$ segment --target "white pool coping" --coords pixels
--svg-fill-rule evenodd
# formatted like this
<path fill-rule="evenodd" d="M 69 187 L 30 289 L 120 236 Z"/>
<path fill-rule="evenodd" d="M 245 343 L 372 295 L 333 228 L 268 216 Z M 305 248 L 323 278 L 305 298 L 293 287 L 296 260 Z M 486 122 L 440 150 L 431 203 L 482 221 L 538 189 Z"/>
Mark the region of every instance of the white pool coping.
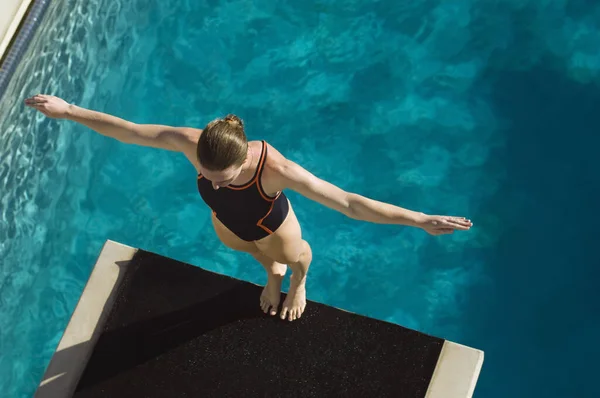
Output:
<path fill-rule="evenodd" d="M 117 289 L 123 278 L 124 268 L 139 250 L 107 239 L 59 344 L 48 366 L 34 398 L 66 398 L 72 396 L 100 335 L 117 295 Z M 483 351 L 448 341 L 445 341 L 425 398 L 472 398 L 484 359 Z"/>
<path fill-rule="evenodd" d="M 32 0 L 2 0 L 2 3 L 0 7 L 0 39 L 1 37 L 0 46 L 0 60 L 8 48 L 8 46 L 14 36 L 17 32 L 18 27 L 24 17 L 27 10 Z"/>
<path fill-rule="evenodd" d="M 36 393 L 35 398 L 56 398 L 71 397 L 75 391 L 80 378 L 92 354 L 95 345 L 101 333 L 112 306 L 117 296 L 117 288 L 121 283 L 124 273 L 122 269 L 133 257 L 138 250 L 131 247 L 107 240 L 103 248 L 60 342 L 48 366 Z"/>
<path fill-rule="evenodd" d="M 425 398 L 472 398 L 475 388 L 482 366 L 484 358 L 483 351 L 445 340 L 443 347 Z"/>

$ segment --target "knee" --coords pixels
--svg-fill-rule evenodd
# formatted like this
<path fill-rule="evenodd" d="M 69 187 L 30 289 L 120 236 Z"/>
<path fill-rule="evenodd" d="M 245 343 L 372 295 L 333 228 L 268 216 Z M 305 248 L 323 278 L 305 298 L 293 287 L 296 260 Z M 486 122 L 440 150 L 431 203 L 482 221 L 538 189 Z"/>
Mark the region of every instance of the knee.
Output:
<path fill-rule="evenodd" d="M 304 256 L 304 257 L 307 261 L 311 261 L 312 259 L 312 250 L 310 246 L 307 241 L 303 240 L 303 250 L 300 256 Z"/>
<path fill-rule="evenodd" d="M 306 240 L 302 240 L 301 244 L 297 248 L 297 249 L 288 254 L 285 255 L 286 259 L 286 264 L 302 262 L 310 262 L 312 259 L 312 251 L 310 246 Z"/>
<path fill-rule="evenodd" d="M 275 261 L 282 264 L 294 264 L 300 262 L 310 262 L 312 259 L 312 252 L 308 243 L 304 239 L 298 243 L 288 243 L 280 247 L 268 247 L 270 246 L 262 247 L 257 245 L 260 252 Z"/>

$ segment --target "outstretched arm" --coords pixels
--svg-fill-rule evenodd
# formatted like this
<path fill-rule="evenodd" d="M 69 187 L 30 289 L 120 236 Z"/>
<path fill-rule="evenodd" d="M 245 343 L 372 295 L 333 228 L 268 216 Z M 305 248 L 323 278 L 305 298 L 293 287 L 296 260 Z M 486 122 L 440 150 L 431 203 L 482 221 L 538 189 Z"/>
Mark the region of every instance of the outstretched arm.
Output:
<path fill-rule="evenodd" d="M 432 235 L 438 235 L 451 233 L 455 230 L 468 230 L 472 225 L 471 221 L 463 217 L 437 216 L 431 216 L 375 200 L 353 193 L 347 192 L 332 184 L 317 177 L 292 161 L 285 159 L 279 161 L 277 169 L 281 187 L 291 189 L 308 198 L 340 212 L 353 219 L 384 224 L 398 224 L 422 228 Z"/>
<path fill-rule="evenodd" d="M 47 116 L 52 118 L 72 120 L 86 126 L 100 134 L 113 138 L 125 143 L 140 145 L 175 151 L 186 151 L 186 129 L 154 124 L 138 124 L 104 113 L 83 108 L 70 104 L 58 97 L 46 95 L 37 95 L 25 100 L 26 105 L 38 110 Z"/>

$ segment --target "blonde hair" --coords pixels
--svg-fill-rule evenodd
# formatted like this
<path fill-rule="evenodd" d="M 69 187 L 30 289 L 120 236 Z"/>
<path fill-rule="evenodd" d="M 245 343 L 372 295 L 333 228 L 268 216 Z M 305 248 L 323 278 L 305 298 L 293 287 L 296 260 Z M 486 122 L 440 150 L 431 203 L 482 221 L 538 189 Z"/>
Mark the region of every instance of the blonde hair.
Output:
<path fill-rule="evenodd" d="M 248 147 L 248 142 L 245 134 L 243 121 L 237 115 L 229 114 L 223 118 L 214 120 L 207 124 L 200 136 L 197 148 L 197 156 L 198 160 L 203 167 L 213 171 L 221 171 L 233 166 L 240 166 L 246 159 Z"/>

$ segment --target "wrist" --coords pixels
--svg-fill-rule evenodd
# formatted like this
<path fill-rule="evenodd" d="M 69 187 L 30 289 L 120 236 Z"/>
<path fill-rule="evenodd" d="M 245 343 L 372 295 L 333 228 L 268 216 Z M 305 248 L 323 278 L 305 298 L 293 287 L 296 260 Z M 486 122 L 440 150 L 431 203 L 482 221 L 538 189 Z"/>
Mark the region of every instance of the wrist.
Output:
<path fill-rule="evenodd" d="M 412 218 L 412 226 L 420 228 L 423 228 L 429 216 L 427 214 L 420 212 L 415 212 L 415 213 Z"/>
<path fill-rule="evenodd" d="M 71 119 L 74 117 L 77 110 L 77 106 L 72 104 L 68 104 L 67 108 L 65 112 L 64 117 L 66 119 Z"/>

